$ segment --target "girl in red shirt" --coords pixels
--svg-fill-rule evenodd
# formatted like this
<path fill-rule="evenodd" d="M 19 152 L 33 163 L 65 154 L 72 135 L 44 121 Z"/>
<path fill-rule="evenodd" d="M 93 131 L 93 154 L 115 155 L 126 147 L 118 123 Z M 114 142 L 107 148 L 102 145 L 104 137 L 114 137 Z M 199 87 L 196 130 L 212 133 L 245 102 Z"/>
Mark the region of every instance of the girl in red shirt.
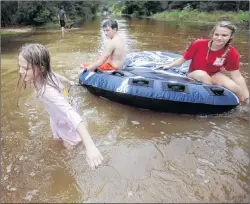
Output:
<path fill-rule="evenodd" d="M 211 33 L 212 37 L 211 40 L 205 39 L 201 39 L 196 41 L 191 44 L 183 56 L 164 67 L 166 69 L 173 67 L 178 66 L 182 64 L 187 60 L 192 59 L 188 72 L 188 76 L 204 83 L 209 84 L 214 84 L 222 86 L 230 90 L 236 94 L 242 104 L 246 105 L 249 104 L 249 91 L 246 84 L 245 80 L 241 74 L 239 70 L 239 55 L 237 51 L 234 47 L 230 45 L 232 40 L 233 40 L 236 28 L 231 22 L 227 21 L 222 21 L 217 24 L 213 28 Z M 220 69 L 224 67 L 231 74 L 231 78 L 222 73 Z"/>

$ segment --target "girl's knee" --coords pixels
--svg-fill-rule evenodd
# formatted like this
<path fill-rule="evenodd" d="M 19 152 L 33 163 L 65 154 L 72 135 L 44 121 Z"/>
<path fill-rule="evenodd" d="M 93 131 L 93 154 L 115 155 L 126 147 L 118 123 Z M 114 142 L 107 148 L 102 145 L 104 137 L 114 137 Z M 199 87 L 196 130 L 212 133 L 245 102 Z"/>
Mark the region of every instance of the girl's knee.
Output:
<path fill-rule="evenodd" d="M 239 92 L 240 90 L 240 86 L 237 84 L 232 80 L 228 77 L 224 75 L 220 74 L 216 74 L 218 75 L 212 77 L 212 83 L 217 85 L 222 86 L 234 92 Z"/>
<path fill-rule="evenodd" d="M 241 89 L 239 85 L 235 83 L 230 83 L 227 87 L 228 89 L 236 93 L 240 93 L 241 91 Z"/>
<path fill-rule="evenodd" d="M 188 76 L 198 81 L 202 82 L 206 84 L 212 84 L 211 78 L 205 71 L 199 70 L 195 70 L 197 71 L 194 71 L 188 74 Z"/>

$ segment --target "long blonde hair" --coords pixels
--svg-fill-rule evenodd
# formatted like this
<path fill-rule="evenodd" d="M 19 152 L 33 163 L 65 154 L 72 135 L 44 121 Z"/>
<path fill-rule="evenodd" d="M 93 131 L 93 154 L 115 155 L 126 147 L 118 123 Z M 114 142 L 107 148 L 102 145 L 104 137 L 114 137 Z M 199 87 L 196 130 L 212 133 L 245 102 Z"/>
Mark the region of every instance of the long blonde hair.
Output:
<path fill-rule="evenodd" d="M 22 56 L 28 63 L 28 65 L 31 65 L 33 71 L 33 75 L 35 79 L 35 68 L 33 67 L 37 66 L 41 71 L 43 69 L 41 77 L 42 83 L 43 85 L 48 84 L 49 84 L 55 88 L 59 91 L 60 91 L 58 84 L 52 79 L 54 78 L 55 79 L 56 78 L 54 74 L 51 69 L 50 59 L 50 55 L 48 49 L 44 46 L 41 44 L 36 43 L 32 44 L 24 44 L 19 50 L 18 56 Z M 37 91 L 38 95 L 37 96 L 41 95 L 45 92 L 41 93 L 42 87 L 38 89 L 37 83 L 34 79 L 33 84 L 34 86 Z M 25 79 L 26 75 L 22 81 L 21 88 L 21 89 L 24 88 L 25 90 L 27 83 L 26 85 Z M 19 78 L 17 84 L 17 88 L 19 88 L 21 79 L 22 77 L 20 73 L 19 74 Z M 18 94 L 18 99 L 20 94 L 21 90 L 20 90 Z M 18 66 L 18 72 L 20 68 Z M 17 103 L 18 105 L 18 100 Z"/>

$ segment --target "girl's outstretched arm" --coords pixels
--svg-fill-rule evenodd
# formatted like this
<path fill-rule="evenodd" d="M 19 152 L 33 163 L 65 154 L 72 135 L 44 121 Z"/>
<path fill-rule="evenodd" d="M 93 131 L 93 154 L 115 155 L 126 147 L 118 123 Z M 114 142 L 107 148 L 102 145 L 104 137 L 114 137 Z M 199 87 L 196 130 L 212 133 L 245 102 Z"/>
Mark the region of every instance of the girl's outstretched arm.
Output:
<path fill-rule="evenodd" d="M 186 61 L 183 56 L 175 60 L 171 63 L 165 66 L 163 69 L 168 69 L 172 67 L 178 66 L 182 64 Z"/>
<path fill-rule="evenodd" d="M 92 169 L 93 169 L 102 163 L 103 159 L 103 158 L 99 150 L 98 150 L 90 136 L 88 131 L 84 124 L 84 123 L 81 117 L 74 109 L 65 99 L 58 90 L 57 90 L 53 87 L 47 86 L 44 93 L 41 97 L 46 106 L 49 113 L 50 114 L 56 114 L 56 112 L 59 112 L 66 116 L 71 123 L 72 127 L 74 128 L 81 138 L 86 148 L 86 158 L 88 163 Z"/>
<path fill-rule="evenodd" d="M 69 87 L 75 84 L 74 83 L 74 82 L 69 80 L 65 77 L 57 73 L 53 72 L 58 79 L 59 77 L 59 79 L 61 82 L 65 87 Z"/>
<path fill-rule="evenodd" d="M 80 136 L 81 137 L 84 144 L 86 148 L 86 155 L 87 153 L 86 159 L 91 168 L 94 169 L 100 165 L 102 163 L 103 159 L 103 158 L 100 152 L 95 145 L 88 132 L 83 122 L 81 122 L 77 127 L 76 131 Z"/>

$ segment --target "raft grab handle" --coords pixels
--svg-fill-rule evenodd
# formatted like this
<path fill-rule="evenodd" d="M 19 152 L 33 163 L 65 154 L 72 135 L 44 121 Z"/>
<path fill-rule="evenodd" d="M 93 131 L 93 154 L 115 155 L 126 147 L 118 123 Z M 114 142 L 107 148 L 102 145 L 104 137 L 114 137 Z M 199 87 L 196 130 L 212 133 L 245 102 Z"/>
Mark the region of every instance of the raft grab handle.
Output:
<path fill-rule="evenodd" d="M 114 71 L 110 74 L 114 75 L 118 75 L 123 76 L 126 75 L 121 71 L 116 71 L 118 70 Z"/>
<path fill-rule="evenodd" d="M 133 85 L 140 86 L 144 86 L 153 88 L 153 81 L 155 80 L 150 80 L 142 78 L 136 78 L 138 79 L 132 78 L 130 78 L 128 84 Z"/>
<path fill-rule="evenodd" d="M 188 86 L 185 84 L 177 82 L 163 82 L 162 85 L 163 91 L 171 91 L 180 92 L 184 92 L 188 93 Z"/>
<path fill-rule="evenodd" d="M 225 95 L 224 92 L 224 88 L 220 87 L 216 87 L 202 86 L 211 94 L 209 95 L 218 96 L 224 96 Z"/>
<path fill-rule="evenodd" d="M 94 72 L 99 73 L 103 73 L 103 71 L 98 68 L 96 68 L 95 67 Z"/>

